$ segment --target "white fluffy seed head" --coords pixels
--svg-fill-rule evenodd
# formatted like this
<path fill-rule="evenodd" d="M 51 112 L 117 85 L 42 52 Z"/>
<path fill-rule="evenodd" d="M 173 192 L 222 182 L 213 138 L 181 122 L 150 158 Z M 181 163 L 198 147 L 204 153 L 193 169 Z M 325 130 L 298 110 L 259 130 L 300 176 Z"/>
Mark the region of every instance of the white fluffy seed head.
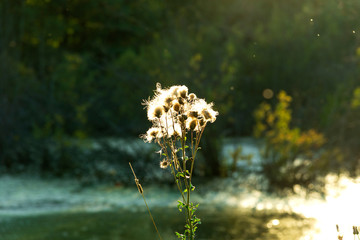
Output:
<path fill-rule="evenodd" d="M 187 129 L 192 131 L 199 130 L 198 121 L 196 118 L 191 117 L 187 119 L 186 126 Z"/>
<path fill-rule="evenodd" d="M 153 121 L 160 118 L 163 115 L 164 111 L 164 107 L 160 104 L 159 103 L 154 101 L 150 101 L 147 107 L 147 116 L 150 121 Z"/>
<path fill-rule="evenodd" d="M 180 110 L 180 105 L 178 101 L 176 100 L 175 99 L 172 103 L 172 106 L 175 112 L 179 112 Z"/>
<path fill-rule="evenodd" d="M 162 169 L 166 169 L 170 164 L 169 161 L 165 160 L 164 160 L 160 162 L 160 166 Z"/>
<path fill-rule="evenodd" d="M 151 142 L 156 139 L 159 138 L 161 138 L 162 134 L 161 133 L 161 129 L 157 127 L 152 127 L 145 133 L 147 134 L 142 135 L 141 138 L 143 138 L 145 142 Z"/>
<path fill-rule="evenodd" d="M 193 102 L 192 107 L 192 111 L 199 113 L 197 114 L 203 117 L 207 122 L 211 122 L 211 123 L 215 121 L 218 114 L 218 112 L 213 110 L 213 103 L 208 103 L 203 99 L 197 99 Z"/>
<path fill-rule="evenodd" d="M 186 98 L 188 94 L 188 88 L 185 86 L 180 86 L 178 89 L 178 91 L 179 97 L 184 98 Z"/>
<path fill-rule="evenodd" d="M 192 94 L 189 94 L 189 100 L 195 100 L 196 99 L 196 95 L 194 93 L 190 93 Z"/>
<path fill-rule="evenodd" d="M 176 85 L 169 88 L 162 89 L 160 84 L 157 83 L 153 98 L 143 102 L 146 106 L 148 119 L 153 123 L 153 127 L 149 129 L 147 133 L 143 137 L 145 141 L 150 141 L 157 139 L 175 137 L 183 137 L 182 135 L 186 135 L 186 131 L 198 131 L 204 128 L 208 122 L 215 122 L 218 112 L 213 109 L 213 103 L 208 103 L 203 99 L 197 98 L 197 96 L 193 93 L 188 94 L 188 88 L 183 85 Z M 157 132 L 155 135 L 155 128 Z"/>
<path fill-rule="evenodd" d="M 213 110 L 212 108 L 206 108 L 202 110 L 202 114 L 204 118 L 207 122 L 211 122 L 212 124 L 216 119 L 217 114 L 218 116 L 218 112 Z"/>

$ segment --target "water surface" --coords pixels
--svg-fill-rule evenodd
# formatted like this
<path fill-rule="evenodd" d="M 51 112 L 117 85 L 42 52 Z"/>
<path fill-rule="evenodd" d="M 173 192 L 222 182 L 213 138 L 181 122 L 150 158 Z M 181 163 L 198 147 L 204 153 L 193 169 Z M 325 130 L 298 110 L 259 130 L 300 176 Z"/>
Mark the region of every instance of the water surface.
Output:
<path fill-rule="evenodd" d="M 35 216 L 16 216 L 0 217 L 0 232 L 1 240 L 85 240 L 134 240 L 157 239 L 157 235 L 146 211 L 134 211 L 130 209 L 118 209 L 112 211 L 90 212 L 68 212 L 48 214 L 43 214 Z M 260 239 L 265 240 L 290 239 L 294 240 L 303 238 L 312 227 L 314 220 L 306 219 L 294 214 L 280 214 L 282 213 L 242 210 L 235 208 L 214 209 L 204 206 L 198 212 L 198 216 L 202 219 L 202 223 L 199 227 L 197 238 L 199 240 L 228 240 L 226 239 L 241 240 Z M 176 231 L 183 232 L 183 214 L 172 208 L 155 208 L 152 211 L 159 230 L 163 239 L 176 239 L 174 232 Z"/>

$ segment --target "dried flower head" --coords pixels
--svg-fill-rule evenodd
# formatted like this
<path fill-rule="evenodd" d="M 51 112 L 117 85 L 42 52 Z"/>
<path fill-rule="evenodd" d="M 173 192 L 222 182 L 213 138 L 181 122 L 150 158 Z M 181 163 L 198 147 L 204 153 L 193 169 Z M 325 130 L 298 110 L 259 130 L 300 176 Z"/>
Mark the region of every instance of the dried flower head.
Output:
<path fill-rule="evenodd" d="M 212 123 L 216 120 L 216 117 L 218 114 L 219 113 L 210 108 L 205 108 L 202 110 L 202 114 L 206 121 L 208 121 Z"/>
<path fill-rule="evenodd" d="M 184 105 L 185 103 L 184 99 L 180 97 L 178 97 L 177 100 L 179 104 Z"/>
<path fill-rule="evenodd" d="M 194 93 L 190 93 L 192 94 L 189 94 L 189 99 L 192 100 L 196 99 L 196 95 Z"/>
<path fill-rule="evenodd" d="M 173 102 L 172 106 L 174 110 L 174 111 L 179 112 L 180 110 L 180 105 L 178 101 L 176 100 L 174 101 Z"/>
<path fill-rule="evenodd" d="M 353 234 L 355 235 L 359 235 L 359 232 L 357 226 L 353 226 Z"/>
<path fill-rule="evenodd" d="M 156 120 L 162 116 L 164 112 L 164 108 L 162 104 L 157 101 L 153 101 L 153 100 L 149 102 L 145 101 L 145 103 L 147 106 L 147 116 L 150 121 Z"/>
<path fill-rule="evenodd" d="M 204 118 L 200 118 L 199 120 L 199 124 L 201 128 L 205 127 L 206 121 L 205 122 Z"/>
<path fill-rule="evenodd" d="M 192 105 L 192 111 L 193 111 L 197 112 L 200 116 L 204 117 L 205 120 L 212 123 L 215 121 L 218 114 L 218 112 L 213 110 L 213 103 L 208 103 L 203 99 L 196 99 Z"/>
<path fill-rule="evenodd" d="M 169 92 L 171 95 L 177 97 L 178 96 L 178 92 L 179 86 L 172 86 L 171 88 L 170 86 Z"/>
<path fill-rule="evenodd" d="M 188 113 L 188 117 L 193 117 L 194 118 L 198 117 L 198 112 L 196 111 L 189 111 Z"/>
<path fill-rule="evenodd" d="M 147 134 L 141 135 L 141 138 L 143 138 L 145 142 L 152 142 L 153 140 L 162 136 L 161 131 L 162 130 L 156 127 L 152 127 L 145 133 Z"/>
<path fill-rule="evenodd" d="M 185 86 L 180 86 L 178 90 L 179 96 L 182 98 L 186 98 L 188 93 L 188 88 Z"/>
<path fill-rule="evenodd" d="M 164 108 L 161 106 L 157 106 L 154 110 L 154 115 L 156 118 L 160 118 L 164 111 Z"/>
<path fill-rule="evenodd" d="M 160 167 L 164 169 L 168 167 L 170 165 L 169 161 L 165 160 L 164 160 L 160 162 Z"/>
<path fill-rule="evenodd" d="M 187 119 L 188 118 L 186 114 L 181 114 L 183 115 L 179 115 L 178 118 L 178 119 L 181 123 L 185 123 L 185 122 Z"/>
<path fill-rule="evenodd" d="M 195 130 L 196 126 L 197 127 L 198 122 L 196 118 L 192 118 L 192 120 L 191 118 L 189 122 L 188 120 L 188 129 L 193 130 L 191 131 Z"/>
<path fill-rule="evenodd" d="M 194 93 L 188 94 L 188 88 L 183 85 L 176 85 L 169 88 L 162 88 L 160 84 L 157 83 L 153 98 L 143 102 L 146 107 L 148 119 L 153 123 L 153 128 L 157 128 L 157 134 L 153 133 L 152 135 L 148 133 L 143 137 L 146 141 L 150 142 L 155 139 L 166 138 L 164 139 L 182 137 L 188 130 L 195 131 L 200 131 L 206 126 L 206 122 L 215 122 L 218 112 L 213 110 L 213 103 L 208 103 L 203 99 L 198 98 Z"/>
<path fill-rule="evenodd" d="M 173 101 L 173 97 L 169 96 L 166 96 L 164 100 L 165 105 L 170 106 L 171 106 L 171 102 Z"/>

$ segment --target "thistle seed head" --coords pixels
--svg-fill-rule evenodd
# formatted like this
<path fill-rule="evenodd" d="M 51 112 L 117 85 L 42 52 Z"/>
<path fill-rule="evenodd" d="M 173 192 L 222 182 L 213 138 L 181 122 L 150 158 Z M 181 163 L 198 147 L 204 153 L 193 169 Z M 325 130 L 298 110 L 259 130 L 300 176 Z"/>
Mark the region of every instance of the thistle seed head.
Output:
<path fill-rule="evenodd" d="M 212 123 L 216 120 L 216 116 L 218 115 L 218 112 L 213 110 L 212 108 L 207 108 L 202 110 L 202 115 L 204 116 L 205 120 Z"/>
<path fill-rule="evenodd" d="M 188 116 L 189 114 L 189 117 L 197 118 L 198 116 L 198 112 L 196 111 L 189 111 Z"/>
<path fill-rule="evenodd" d="M 353 233 L 354 235 L 358 235 L 359 233 L 357 226 L 353 226 Z"/>
<path fill-rule="evenodd" d="M 139 136 L 142 138 L 143 138 L 145 142 L 151 142 L 155 139 L 157 138 L 161 138 L 162 134 L 161 133 L 161 129 L 160 129 L 156 127 L 151 127 L 146 133 L 146 134 Z"/>
<path fill-rule="evenodd" d="M 141 136 L 145 141 L 150 142 L 154 140 L 160 141 L 164 138 L 166 139 L 186 135 L 188 131 L 200 131 L 206 126 L 207 122 L 215 122 L 218 112 L 213 110 L 213 103 L 208 103 L 203 99 L 197 98 L 197 96 L 193 93 L 188 94 L 188 88 L 183 85 L 178 85 L 163 89 L 160 84 L 157 84 L 154 92 L 154 96 L 143 102 L 147 109 L 147 114 L 148 118 L 153 124 L 152 128 L 145 134 Z"/>
<path fill-rule="evenodd" d="M 182 123 L 184 123 L 187 119 L 188 118 L 186 114 L 181 114 L 183 115 L 178 116 L 179 121 Z"/>
<path fill-rule="evenodd" d="M 179 86 L 178 92 L 181 98 L 186 98 L 188 93 L 188 88 L 185 86 L 181 86 L 180 88 Z"/>
<path fill-rule="evenodd" d="M 170 108 L 168 106 L 164 105 L 163 108 L 165 113 L 167 113 L 168 112 Z"/>
<path fill-rule="evenodd" d="M 169 92 L 171 96 L 176 97 L 178 96 L 178 92 L 179 86 L 172 86 L 169 90 Z"/>
<path fill-rule="evenodd" d="M 208 110 L 206 109 L 205 108 L 202 112 L 203 115 L 206 120 L 211 119 L 211 116 Z"/>
<path fill-rule="evenodd" d="M 167 160 L 164 160 L 160 162 L 160 166 L 162 169 L 166 169 L 170 164 Z"/>
<path fill-rule="evenodd" d="M 194 93 L 190 93 L 192 94 L 189 94 L 188 98 L 189 96 L 189 100 L 191 100 L 191 101 L 196 99 L 196 95 Z"/>
<path fill-rule="evenodd" d="M 154 115 L 156 118 L 160 118 L 164 111 L 164 108 L 161 106 L 159 106 L 155 108 L 154 111 Z"/>
<path fill-rule="evenodd" d="M 179 104 L 184 105 L 185 102 L 184 102 L 183 98 L 180 97 L 177 99 Z"/>
<path fill-rule="evenodd" d="M 193 118 L 189 121 L 188 128 L 193 131 L 194 131 L 196 127 L 198 122 L 197 119 Z"/>
<path fill-rule="evenodd" d="M 173 98 L 169 96 L 167 96 L 164 100 L 164 101 L 167 106 L 171 106 L 171 102 L 173 101 Z"/>
<path fill-rule="evenodd" d="M 204 118 L 200 118 L 202 119 L 199 119 L 199 123 L 200 127 L 203 127 L 201 128 L 205 127 L 206 121 L 205 122 Z"/>
<path fill-rule="evenodd" d="M 179 112 L 180 110 L 180 105 L 178 101 L 173 101 L 173 108 L 175 112 Z"/>

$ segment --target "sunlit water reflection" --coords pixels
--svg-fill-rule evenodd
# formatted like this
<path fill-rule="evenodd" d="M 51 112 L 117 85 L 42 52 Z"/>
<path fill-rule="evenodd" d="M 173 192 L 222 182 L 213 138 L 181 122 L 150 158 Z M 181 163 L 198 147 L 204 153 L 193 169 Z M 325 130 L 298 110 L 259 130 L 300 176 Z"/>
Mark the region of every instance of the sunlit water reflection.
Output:
<path fill-rule="evenodd" d="M 157 236 L 146 212 L 142 211 L 134 211 L 122 209 L 117 210 L 93 213 L 72 213 L 50 214 L 37 216 L 17 217 L 8 218 L 3 220 L 0 226 L 1 240 L 39 240 L 46 239 L 57 240 L 64 239 L 71 240 L 90 239 L 109 240 L 126 239 L 130 240 L 157 239 Z M 203 222 L 198 231 L 197 240 L 234 239 L 240 240 L 257 239 L 271 240 L 282 239 L 299 239 L 307 229 L 311 228 L 313 221 L 308 219 L 304 219 L 296 215 L 245 211 L 233 208 L 217 209 L 213 209 L 208 212 L 204 205 L 197 214 L 202 217 Z M 174 208 L 153 208 L 153 214 L 157 223 L 163 239 L 176 239 L 174 232 L 183 230 L 183 217 Z"/>
<path fill-rule="evenodd" d="M 352 228 L 352 226 L 360 226 L 360 220 L 359 216 L 360 210 L 359 208 L 360 204 L 360 178 L 354 179 L 352 180 L 346 177 L 341 177 L 338 179 L 334 176 L 328 177 L 327 193 L 324 200 L 315 199 L 304 201 L 304 204 L 299 204 L 293 207 L 294 211 L 302 214 L 306 217 L 315 218 L 317 221 L 314 230 L 309 233 L 304 239 L 314 239 L 319 240 L 336 239 L 338 234 L 335 227 L 337 223 L 340 228 L 340 234 L 344 236 L 344 240 L 354 238 Z"/>
<path fill-rule="evenodd" d="M 156 239 L 155 233 L 145 209 L 142 199 L 135 188 L 101 186 L 84 189 L 79 188 L 76 183 L 56 180 L 44 181 L 40 179 L 1 177 L 0 182 L 0 240 L 83 239 Z M 343 176 L 336 184 L 336 177 L 328 177 L 327 195 L 323 197 L 319 195 L 306 195 L 300 188 L 296 189 L 297 194 L 282 198 L 244 187 L 251 179 L 239 183 L 234 179 L 215 180 L 199 187 L 193 196 L 193 200 L 201 204 L 198 215 L 202 220 L 203 224 L 199 228 L 199 239 L 286 239 L 319 240 L 337 239 L 335 224 L 339 224 L 344 236 L 344 240 L 353 238 L 352 231 L 352 225 L 359 225 L 359 211 L 360 179 L 353 181 Z M 169 186 L 144 186 L 148 202 L 152 210 L 164 239 L 174 239 L 174 231 L 181 231 L 183 227 L 183 217 L 176 211 L 176 203 L 178 196 L 176 189 Z"/>

